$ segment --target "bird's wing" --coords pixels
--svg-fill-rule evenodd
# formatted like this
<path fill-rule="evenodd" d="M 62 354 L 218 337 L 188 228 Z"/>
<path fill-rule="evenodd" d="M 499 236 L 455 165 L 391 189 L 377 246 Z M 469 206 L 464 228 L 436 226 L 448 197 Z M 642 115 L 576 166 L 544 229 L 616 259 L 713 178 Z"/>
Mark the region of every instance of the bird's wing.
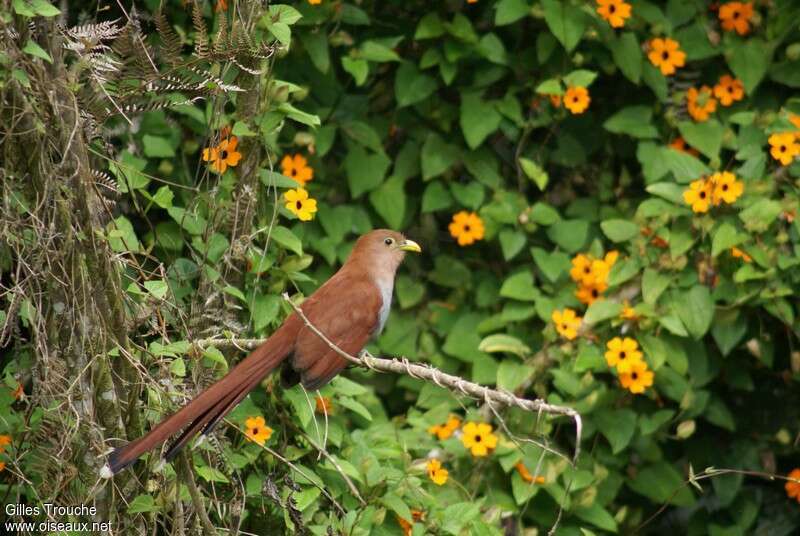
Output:
<path fill-rule="evenodd" d="M 383 306 L 383 298 L 377 286 L 368 278 L 361 274 L 339 274 L 330 280 L 300 307 L 304 314 L 313 325 L 341 350 L 355 356 L 363 349 L 378 327 L 380 311 Z M 315 390 L 325 385 L 349 363 L 306 325 L 298 334 L 291 363 L 294 369 L 301 373 L 302 383 L 308 390 Z"/>

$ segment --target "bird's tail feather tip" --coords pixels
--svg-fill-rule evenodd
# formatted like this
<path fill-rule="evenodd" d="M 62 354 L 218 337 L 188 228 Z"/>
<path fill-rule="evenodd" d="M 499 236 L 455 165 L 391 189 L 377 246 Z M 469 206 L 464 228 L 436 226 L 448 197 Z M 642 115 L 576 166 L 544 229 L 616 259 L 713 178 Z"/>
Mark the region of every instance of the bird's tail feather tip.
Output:
<path fill-rule="evenodd" d="M 109 479 L 113 477 L 114 473 L 111 469 L 111 467 L 107 464 L 106 464 L 101 468 L 100 473 L 100 477 L 104 479 Z"/>

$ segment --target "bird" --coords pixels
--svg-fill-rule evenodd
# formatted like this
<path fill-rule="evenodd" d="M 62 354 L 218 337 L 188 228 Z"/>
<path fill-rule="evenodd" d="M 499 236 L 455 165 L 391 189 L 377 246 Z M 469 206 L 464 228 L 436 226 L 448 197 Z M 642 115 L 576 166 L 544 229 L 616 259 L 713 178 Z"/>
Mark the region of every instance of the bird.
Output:
<path fill-rule="evenodd" d="M 281 376 L 286 386 L 301 383 L 306 390 L 317 390 L 325 385 L 347 366 L 349 362 L 308 326 L 303 318 L 293 311 L 271 336 L 218 381 L 210 386 L 179 410 L 159 423 L 147 434 L 112 451 L 100 472 L 102 477 L 109 478 L 131 465 L 142 455 L 177 435 L 164 456 L 164 461 L 170 461 L 198 433 L 205 435 L 274 369 L 283 364 Z M 407 252 L 421 253 L 421 246 L 398 232 L 386 229 L 377 229 L 364 234 L 357 240 L 351 253 L 339 270 L 298 306 L 308 322 L 341 350 L 350 355 L 357 355 L 370 340 L 380 334 L 389 316 L 396 272 Z"/>

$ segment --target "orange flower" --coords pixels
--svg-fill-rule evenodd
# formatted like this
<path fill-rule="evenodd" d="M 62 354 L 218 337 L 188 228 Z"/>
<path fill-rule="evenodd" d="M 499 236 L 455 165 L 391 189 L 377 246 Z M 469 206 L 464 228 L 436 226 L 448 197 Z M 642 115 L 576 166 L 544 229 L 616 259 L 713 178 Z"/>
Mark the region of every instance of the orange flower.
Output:
<path fill-rule="evenodd" d="M 210 162 L 210 166 L 213 171 L 220 174 L 224 173 L 229 166 L 234 167 L 238 164 L 242 156 L 236 149 L 238 144 L 238 140 L 236 136 L 232 136 L 222 140 L 218 146 L 214 148 L 205 148 L 202 157 L 204 161 Z"/>
<path fill-rule="evenodd" d="M 547 95 L 553 107 L 557 108 L 561 107 L 562 101 L 562 96 L 557 94 L 549 94 Z"/>
<path fill-rule="evenodd" d="M 727 107 L 744 98 L 744 89 L 741 81 L 726 74 L 720 78 L 718 84 L 714 86 L 713 93 L 722 105 Z"/>
<path fill-rule="evenodd" d="M 403 536 L 411 536 L 413 532 L 413 524 L 396 514 L 396 519 L 401 528 L 403 532 Z M 309 0 L 310 3 L 313 0 Z M 318 1 L 320 0 L 315 0 Z"/>
<path fill-rule="evenodd" d="M 248 440 L 255 442 L 263 446 L 265 442 L 269 440 L 273 432 L 273 429 L 266 425 L 264 418 L 260 416 L 256 417 L 249 417 L 245 422 L 245 434 Z"/>
<path fill-rule="evenodd" d="M 634 364 L 642 361 L 643 356 L 642 352 L 638 349 L 638 344 L 636 340 L 628 337 L 622 339 L 619 337 L 613 337 L 607 344 L 607 350 L 604 356 L 609 367 L 615 367 L 619 373 L 628 373 Z"/>
<path fill-rule="evenodd" d="M 545 478 L 541 475 L 536 477 L 535 479 L 526 467 L 522 462 L 518 462 L 515 467 L 523 481 L 533 484 L 534 480 L 536 484 L 545 484 Z"/>
<path fill-rule="evenodd" d="M 752 2 L 742 2 L 734 1 L 721 5 L 718 13 L 722 28 L 726 31 L 736 31 L 739 35 L 743 36 L 749 33 L 750 29 L 750 21 L 754 12 Z"/>
<path fill-rule="evenodd" d="M 620 315 L 622 319 L 627 320 L 636 320 L 638 316 L 634 308 L 630 306 L 629 302 L 626 299 L 623 304 L 623 309 Z"/>
<path fill-rule="evenodd" d="M 19 400 L 23 398 L 24 394 L 24 389 L 22 384 L 18 382 L 16 389 L 13 391 L 12 396 L 17 400 Z"/>
<path fill-rule="evenodd" d="M 681 136 L 678 136 L 671 142 L 669 146 L 674 149 L 691 155 L 696 157 L 700 154 L 697 150 L 689 146 Z"/>
<path fill-rule="evenodd" d="M 770 154 L 784 166 L 791 164 L 795 157 L 800 155 L 800 144 L 798 144 L 795 134 L 788 132 L 776 133 L 771 135 L 768 140 L 771 147 Z"/>
<path fill-rule="evenodd" d="M 12 443 L 12 439 L 10 435 L 0 435 L 0 453 L 3 453 L 5 451 L 5 447 L 11 444 Z"/>
<path fill-rule="evenodd" d="M 310 198 L 307 191 L 301 187 L 284 192 L 285 207 L 302 221 L 310 221 L 314 216 L 318 209 L 316 199 Z"/>
<path fill-rule="evenodd" d="M 799 504 L 800 502 L 800 468 L 795 468 L 788 474 L 788 478 L 793 479 L 793 481 L 787 481 L 785 485 L 785 489 L 788 497 L 796 499 Z"/>
<path fill-rule="evenodd" d="M 730 172 L 724 171 L 715 173 L 710 176 L 709 180 L 713 186 L 713 201 L 714 205 L 718 205 L 724 202 L 732 205 L 742 194 L 744 189 L 744 184 L 740 181 L 736 180 L 736 176 Z"/>
<path fill-rule="evenodd" d="M 643 361 L 632 363 L 628 372 L 620 373 L 619 377 L 621 385 L 632 393 L 636 394 L 640 394 L 644 392 L 646 388 L 653 385 L 654 373 L 648 369 L 647 363 Z"/>
<path fill-rule="evenodd" d="M 559 334 L 568 340 L 572 340 L 576 338 L 581 325 L 582 320 L 581 316 L 577 316 L 574 310 L 566 307 L 563 311 L 555 310 L 552 313 L 551 318 L 554 323 Z"/>
<path fill-rule="evenodd" d="M 447 422 L 441 425 L 434 425 L 428 428 L 428 432 L 437 436 L 441 440 L 448 439 L 457 430 L 461 423 L 460 419 L 454 415 L 450 415 Z"/>
<path fill-rule="evenodd" d="M 590 305 L 596 301 L 609 286 L 604 282 L 594 282 L 590 284 L 581 284 L 575 294 L 578 300 L 586 305 Z"/>
<path fill-rule="evenodd" d="M 281 161 L 282 174 L 291 178 L 303 186 L 308 182 L 313 179 L 313 168 L 308 166 L 306 158 L 300 154 L 296 154 L 292 156 L 286 154 Z"/>
<path fill-rule="evenodd" d="M 564 106 L 573 114 L 582 114 L 588 107 L 591 100 L 588 90 L 584 87 L 576 86 L 569 86 L 565 94 L 563 100 Z"/>
<path fill-rule="evenodd" d="M 322 0 L 308 0 L 309 4 L 313 5 L 317 5 L 321 4 Z"/>
<path fill-rule="evenodd" d="M 214 9 L 215 12 L 227 11 L 228 5 L 227 0 L 217 0 Z"/>
<path fill-rule="evenodd" d="M 708 86 L 704 85 L 699 89 L 692 87 L 687 90 L 687 109 L 692 118 L 698 122 L 703 122 L 708 120 L 711 113 L 715 112 L 716 108 L 717 102 L 712 95 L 712 90 Z"/>
<path fill-rule="evenodd" d="M 625 20 L 631 16 L 631 5 L 621 0 L 597 0 L 597 13 L 614 28 L 620 28 L 624 26 Z"/>
<path fill-rule="evenodd" d="M 648 58 L 653 65 L 659 69 L 664 76 L 675 74 L 677 67 L 683 67 L 685 64 L 686 54 L 680 50 L 680 46 L 679 42 L 669 38 L 654 38 L 649 42 L 650 50 L 648 54 Z"/>
<path fill-rule="evenodd" d="M 454 215 L 452 221 L 448 226 L 451 236 L 457 239 L 459 245 L 462 246 L 470 245 L 479 240 L 484 239 L 484 225 L 482 219 L 474 212 L 460 211 Z"/>
<path fill-rule="evenodd" d="M 498 437 L 492 433 L 492 425 L 485 423 L 467 422 L 462 429 L 462 442 L 465 448 L 471 451 L 471 454 L 476 457 L 483 457 L 488 455 L 490 451 L 497 447 Z"/>
<path fill-rule="evenodd" d="M 789 120 L 799 131 L 800 129 L 800 115 L 794 114 L 789 114 Z"/>
<path fill-rule="evenodd" d="M 751 263 L 752 259 L 747 253 L 740 249 L 736 247 L 732 247 L 730 252 L 732 257 L 737 258 L 741 258 L 743 262 L 747 263 Z"/>
<path fill-rule="evenodd" d="M 331 398 L 326 396 L 318 396 L 315 400 L 315 411 L 320 414 L 332 415 L 334 412 Z"/>
<path fill-rule="evenodd" d="M 427 465 L 427 470 L 429 478 L 437 485 L 441 486 L 447 482 L 449 474 L 448 470 L 443 468 L 441 462 L 437 459 L 434 458 L 429 461 Z"/>
<path fill-rule="evenodd" d="M 6 463 L 2 461 L 0 461 L 0 472 L 4 471 L 6 466 Z"/>
<path fill-rule="evenodd" d="M 690 183 L 690 187 L 683 192 L 683 198 L 686 203 L 691 206 L 693 212 L 698 213 L 704 213 L 708 211 L 713 199 L 713 186 L 711 182 L 704 179 L 699 179 Z"/>

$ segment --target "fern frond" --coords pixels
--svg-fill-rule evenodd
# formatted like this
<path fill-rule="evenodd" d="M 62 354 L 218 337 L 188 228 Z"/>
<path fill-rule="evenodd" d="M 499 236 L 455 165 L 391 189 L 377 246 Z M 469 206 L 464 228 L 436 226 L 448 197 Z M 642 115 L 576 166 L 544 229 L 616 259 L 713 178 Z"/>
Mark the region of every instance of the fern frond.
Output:
<path fill-rule="evenodd" d="M 197 57 L 205 59 L 209 54 L 209 40 L 207 28 L 197 0 L 194 0 L 192 12 L 192 20 L 195 31 L 195 47 L 194 52 Z"/>
<path fill-rule="evenodd" d="M 163 8 L 159 8 L 155 15 L 155 24 L 162 43 L 162 49 L 165 60 L 174 65 L 180 61 L 180 56 L 182 45 L 180 38 L 169 23 L 163 11 Z"/>

